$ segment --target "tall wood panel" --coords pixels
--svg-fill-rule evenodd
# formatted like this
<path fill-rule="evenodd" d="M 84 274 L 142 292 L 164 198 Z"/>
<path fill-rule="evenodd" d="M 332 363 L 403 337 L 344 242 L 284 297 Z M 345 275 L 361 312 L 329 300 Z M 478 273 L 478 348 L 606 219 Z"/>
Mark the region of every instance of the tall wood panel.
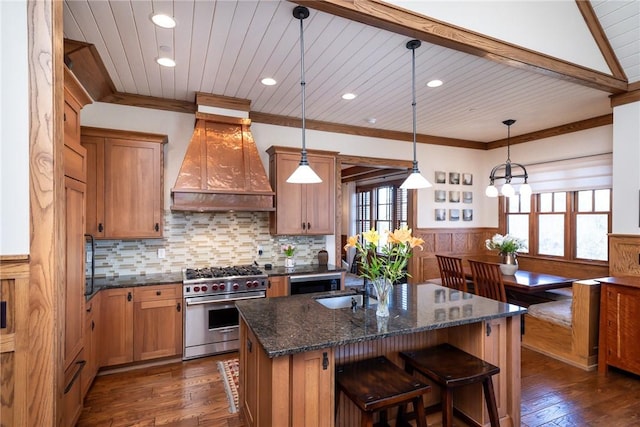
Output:
<path fill-rule="evenodd" d="M 609 271 L 608 275 L 613 276 L 640 276 L 640 236 L 634 235 L 615 235 L 611 234 L 609 237 Z"/>

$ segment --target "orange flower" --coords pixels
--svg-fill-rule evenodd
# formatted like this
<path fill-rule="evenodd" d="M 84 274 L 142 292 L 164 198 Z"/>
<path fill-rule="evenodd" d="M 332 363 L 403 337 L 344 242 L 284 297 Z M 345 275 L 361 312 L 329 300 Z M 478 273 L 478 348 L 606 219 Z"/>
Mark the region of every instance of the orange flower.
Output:
<path fill-rule="evenodd" d="M 356 235 L 348 237 L 347 242 L 348 243 L 344 246 L 345 252 L 348 248 L 352 247 L 355 247 L 359 240 L 359 235 Z"/>
<path fill-rule="evenodd" d="M 404 226 L 399 229 L 394 230 L 394 232 L 388 232 L 389 240 L 392 244 L 400 244 L 409 242 L 411 238 L 411 230 L 406 226 Z"/>
<path fill-rule="evenodd" d="M 424 239 L 417 237 L 411 237 L 409 241 L 409 244 L 412 249 L 416 247 L 416 246 L 420 247 L 421 250 L 423 250 Z"/>

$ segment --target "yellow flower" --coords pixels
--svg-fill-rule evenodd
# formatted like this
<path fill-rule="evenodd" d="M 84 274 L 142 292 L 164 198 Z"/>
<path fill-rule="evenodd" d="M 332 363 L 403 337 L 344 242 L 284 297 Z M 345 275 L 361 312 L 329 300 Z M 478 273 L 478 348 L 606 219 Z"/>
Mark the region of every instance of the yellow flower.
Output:
<path fill-rule="evenodd" d="M 390 243 L 394 244 L 398 244 L 405 243 L 409 242 L 411 238 L 411 230 L 406 226 L 404 226 L 399 229 L 395 229 L 393 233 L 388 232 L 389 238 Z"/>
<path fill-rule="evenodd" d="M 375 229 L 371 229 L 370 231 L 366 232 L 363 233 L 363 238 L 369 243 L 371 243 L 377 246 L 380 237 L 378 233 Z"/>
<path fill-rule="evenodd" d="M 409 241 L 409 244 L 412 249 L 416 247 L 416 246 L 420 247 L 421 250 L 423 250 L 424 239 L 416 237 L 411 237 Z"/>
<path fill-rule="evenodd" d="M 345 252 L 348 248 L 352 247 L 355 247 L 359 240 L 360 235 L 356 235 L 354 236 L 349 236 L 347 240 L 347 244 L 344 246 Z"/>

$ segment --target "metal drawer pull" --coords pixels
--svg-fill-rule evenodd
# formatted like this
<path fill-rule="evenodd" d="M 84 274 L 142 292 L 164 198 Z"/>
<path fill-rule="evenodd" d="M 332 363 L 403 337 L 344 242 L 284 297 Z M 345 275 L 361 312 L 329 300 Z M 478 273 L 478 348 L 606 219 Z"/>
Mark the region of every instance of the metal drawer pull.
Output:
<path fill-rule="evenodd" d="M 73 378 L 72 379 L 68 385 L 66 386 L 64 390 L 64 394 L 66 394 L 72 389 L 75 382 L 79 377 L 81 372 L 86 364 L 86 360 L 82 360 L 77 362 L 76 361 L 76 365 L 80 365 L 79 367 L 74 374 Z"/>

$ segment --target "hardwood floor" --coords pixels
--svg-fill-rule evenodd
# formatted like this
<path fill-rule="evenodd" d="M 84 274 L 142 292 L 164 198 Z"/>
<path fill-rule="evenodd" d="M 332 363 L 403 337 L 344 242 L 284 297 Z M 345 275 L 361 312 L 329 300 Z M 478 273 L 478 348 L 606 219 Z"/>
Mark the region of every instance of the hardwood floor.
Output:
<path fill-rule="evenodd" d="M 170 426 L 245 427 L 238 414 L 230 414 L 222 380 L 215 362 L 236 356 L 236 352 L 223 355 L 132 371 L 101 376 L 97 377 L 87 396 L 78 426 Z M 529 350 L 522 348 L 522 427 L 595 426 L 631 427 L 640 425 L 640 377 L 614 370 L 605 378 L 594 372 L 586 372 Z M 429 416 L 429 426 L 436 427 L 440 425 L 438 416 Z"/>

